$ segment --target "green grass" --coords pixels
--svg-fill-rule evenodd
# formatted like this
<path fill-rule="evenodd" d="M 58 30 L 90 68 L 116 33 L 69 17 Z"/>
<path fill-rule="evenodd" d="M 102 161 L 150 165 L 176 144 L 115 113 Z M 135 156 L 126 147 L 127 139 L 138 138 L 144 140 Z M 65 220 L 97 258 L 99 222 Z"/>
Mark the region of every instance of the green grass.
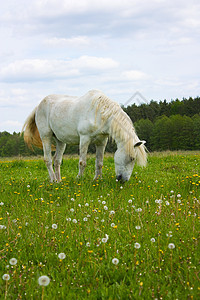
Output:
<path fill-rule="evenodd" d="M 150 155 L 147 168 L 142 169 L 135 166 L 131 180 L 123 185 L 115 180 L 113 157 L 104 158 L 103 179 L 98 181 L 93 181 L 94 171 L 94 157 L 89 158 L 84 178 L 77 180 L 78 166 L 78 158 L 64 159 L 62 167 L 62 174 L 63 178 L 61 184 L 51 184 L 48 179 L 47 170 L 42 160 L 24 160 L 2 161 L 0 167 L 0 299 L 163 299 L 197 299 L 200 295 L 200 285 L 199 260 L 200 254 L 198 242 L 199 222 L 200 180 L 199 167 L 200 153 L 170 153 Z M 50 279 L 49 286 L 41 287 L 38 283 L 38 278 L 42 275 L 47 275 Z M 9 262 L 11 258 L 17 258 L 17 264 L 13 265 Z M 58 253 L 65 253 L 66 258 L 62 260 L 58 257 Z M 5 274 L 9 274 L 10 278 L 7 282 L 1 277 Z M 116 266 L 112 262 L 113 258 L 117 258 L 119 262 Z M 173 250 L 168 247 L 171 242 L 176 246 Z M 140 243 L 140 249 L 135 248 L 135 243 Z M 53 223 L 57 225 L 57 229 L 52 228 Z"/>

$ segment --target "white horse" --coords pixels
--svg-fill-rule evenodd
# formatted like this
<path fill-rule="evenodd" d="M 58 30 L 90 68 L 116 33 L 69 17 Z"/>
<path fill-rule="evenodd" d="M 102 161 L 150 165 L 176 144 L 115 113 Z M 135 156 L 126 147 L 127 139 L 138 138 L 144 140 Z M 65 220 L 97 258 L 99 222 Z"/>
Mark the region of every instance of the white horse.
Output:
<path fill-rule="evenodd" d="M 44 98 L 28 117 L 22 129 L 24 132 L 24 139 L 28 146 L 32 148 L 32 144 L 43 149 L 44 153 L 44 158 L 49 174 L 51 182 L 57 181 L 61 181 L 60 167 L 63 154 L 65 150 L 66 144 L 79 144 L 80 153 L 79 166 L 79 171 L 78 176 L 82 176 L 86 165 L 86 157 L 89 144 L 92 142 L 96 145 L 96 166 L 95 179 L 101 177 L 102 173 L 103 160 L 104 152 L 107 142 L 109 136 L 116 141 L 117 149 L 114 156 L 116 176 L 118 180 L 128 181 L 132 173 L 135 162 L 142 166 L 146 166 L 147 156 L 144 144 L 145 142 L 139 140 L 132 123 L 128 116 L 117 103 L 111 100 L 101 92 L 96 90 L 92 90 L 82 97 L 74 97 L 63 95 L 50 95 Z M 56 144 L 56 151 L 54 157 L 54 162 L 55 174 L 53 169 L 51 152 L 52 148 L 52 140 L 54 137 Z"/>

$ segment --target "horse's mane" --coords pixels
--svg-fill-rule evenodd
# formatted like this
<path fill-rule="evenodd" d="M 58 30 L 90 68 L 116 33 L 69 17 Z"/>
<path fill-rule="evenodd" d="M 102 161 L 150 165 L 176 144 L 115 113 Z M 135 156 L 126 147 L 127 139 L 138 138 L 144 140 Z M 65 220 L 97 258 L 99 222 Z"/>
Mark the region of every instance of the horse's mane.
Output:
<path fill-rule="evenodd" d="M 102 93 L 93 98 L 92 105 L 96 107 L 95 117 L 99 111 L 100 113 L 102 122 L 102 126 L 107 120 L 110 120 L 110 130 L 109 134 L 115 141 L 119 140 L 123 142 L 127 153 L 130 157 L 137 158 L 138 164 L 142 165 L 146 165 L 146 153 L 144 145 L 134 148 L 135 143 L 140 142 L 132 122 L 128 115 L 122 109 L 119 104 L 113 101 Z"/>

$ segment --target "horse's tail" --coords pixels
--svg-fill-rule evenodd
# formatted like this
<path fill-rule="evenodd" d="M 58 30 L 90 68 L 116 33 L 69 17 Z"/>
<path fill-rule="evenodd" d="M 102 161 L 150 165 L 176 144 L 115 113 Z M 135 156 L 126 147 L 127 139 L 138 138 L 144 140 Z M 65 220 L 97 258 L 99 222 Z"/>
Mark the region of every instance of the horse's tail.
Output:
<path fill-rule="evenodd" d="M 43 147 L 42 143 L 37 126 L 35 121 L 35 117 L 37 106 L 31 113 L 26 120 L 24 124 L 22 129 L 21 134 L 24 132 L 24 140 L 25 142 L 32 151 L 33 149 L 33 145 L 37 147 L 42 149 Z"/>

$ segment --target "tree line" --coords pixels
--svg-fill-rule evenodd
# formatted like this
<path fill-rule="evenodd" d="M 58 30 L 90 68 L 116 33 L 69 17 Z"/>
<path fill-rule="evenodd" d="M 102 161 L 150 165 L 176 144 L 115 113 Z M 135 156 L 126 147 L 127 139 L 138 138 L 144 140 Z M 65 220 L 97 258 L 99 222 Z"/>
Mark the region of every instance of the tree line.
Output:
<path fill-rule="evenodd" d="M 194 98 L 184 99 L 181 101 L 177 99 L 170 102 L 164 101 L 157 102 L 152 101 L 148 104 L 142 104 L 138 106 L 134 104 L 127 107 L 122 107 L 132 120 L 136 129 L 138 135 L 142 140 L 146 140 L 146 145 L 149 151 L 180 150 L 196 150 L 200 149 L 200 97 Z M 15 132 L 11 134 L 5 131 L 0 133 L 0 157 L 21 156 L 42 155 L 42 150 L 34 147 L 34 152 L 29 149 L 24 142 L 23 138 L 20 134 Z M 65 153 L 68 154 L 78 153 L 78 146 L 67 145 Z M 116 150 L 116 144 L 109 140 L 106 151 L 113 152 Z M 92 144 L 89 149 L 90 152 L 95 152 L 95 148 Z"/>

